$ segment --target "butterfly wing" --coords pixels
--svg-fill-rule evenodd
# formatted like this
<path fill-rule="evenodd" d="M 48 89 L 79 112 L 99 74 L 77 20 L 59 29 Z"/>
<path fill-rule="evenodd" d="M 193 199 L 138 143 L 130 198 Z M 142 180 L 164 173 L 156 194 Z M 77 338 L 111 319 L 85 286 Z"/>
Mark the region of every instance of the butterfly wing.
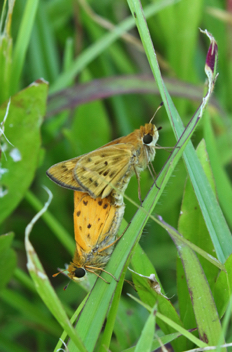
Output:
<path fill-rule="evenodd" d="M 77 158 L 70 159 L 66 161 L 61 162 L 54 165 L 49 168 L 46 173 L 49 178 L 56 183 L 61 186 L 73 190 L 84 191 L 78 183 L 74 176 L 74 169 L 78 161 L 81 157 L 77 157 Z"/>
<path fill-rule="evenodd" d="M 114 240 L 116 235 L 116 231 L 112 231 L 112 229 L 116 230 L 119 226 L 115 226 L 114 221 L 118 222 L 122 219 L 124 208 L 121 210 L 122 215 L 118 215 L 119 211 L 118 208 L 111 205 L 111 197 L 106 198 L 102 199 L 100 198 L 94 199 L 87 193 L 78 192 L 74 192 L 74 227 L 75 239 L 77 247 L 81 247 L 82 251 L 86 253 L 91 252 L 97 246 L 99 249 L 106 241 L 105 237 L 109 236 L 109 235 L 113 237 L 112 243 Z"/>
<path fill-rule="evenodd" d="M 81 188 L 87 191 L 91 196 L 95 198 L 101 196 L 102 198 L 106 197 L 111 193 L 114 188 L 113 187 L 117 188 L 119 182 L 123 178 L 127 171 L 131 167 L 132 157 L 133 157 L 132 152 L 131 146 L 126 144 L 118 144 L 99 149 L 81 157 L 76 164 L 74 171 L 74 176 Z"/>

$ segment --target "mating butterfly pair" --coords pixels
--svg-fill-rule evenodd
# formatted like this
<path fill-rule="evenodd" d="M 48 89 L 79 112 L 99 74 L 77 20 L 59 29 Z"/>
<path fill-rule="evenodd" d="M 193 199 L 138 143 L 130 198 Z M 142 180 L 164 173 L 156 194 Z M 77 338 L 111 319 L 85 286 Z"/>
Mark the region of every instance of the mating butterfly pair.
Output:
<path fill-rule="evenodd" d="M 93 151 L 82 156 L 58 163 L 49 168 L 47 174 L 54 182 L 63 187 L 74 190 L 74 228 L 76 245 L 76 249 L 73 260 L 68 268 L 68 274 L 71 279 L 78 280 L 84 278 L 88 271 L 94 273 L 98 276 L 97 272 L 102 272 L 109 259 L 115 244 L 118 240 L 116 236 L 124 214 L 124 210 L 123 195 L 131 177 L 135 174 L 139 183 L 139 175 L 154 159 L 156 151 L 156 144 L 159 137 L 158 130 L 151 122 L 128 135 L 115 140 Z M 139 185 L 139 197 L 141 202 L 140 189 Z"/>

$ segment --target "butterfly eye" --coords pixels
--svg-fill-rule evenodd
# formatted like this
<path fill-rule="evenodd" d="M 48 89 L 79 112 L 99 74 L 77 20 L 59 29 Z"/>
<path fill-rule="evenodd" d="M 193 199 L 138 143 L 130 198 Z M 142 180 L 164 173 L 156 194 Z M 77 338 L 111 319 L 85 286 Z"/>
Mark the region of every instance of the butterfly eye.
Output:
<path fill-rule="evenodd" d="M 144 135 L 143 139 L 143 143 L 146 144 L 150 144 L 152 142 L 153 138 L 150 134 L 145 134 L 147 135 Z"/>
<path fill-rule="evenodd" d="M 84 268 L 76 268 L 74 273 L 74 277 L 77 278 L 81 278 L 85 276 L 86 274 L 86 272 Z"/>

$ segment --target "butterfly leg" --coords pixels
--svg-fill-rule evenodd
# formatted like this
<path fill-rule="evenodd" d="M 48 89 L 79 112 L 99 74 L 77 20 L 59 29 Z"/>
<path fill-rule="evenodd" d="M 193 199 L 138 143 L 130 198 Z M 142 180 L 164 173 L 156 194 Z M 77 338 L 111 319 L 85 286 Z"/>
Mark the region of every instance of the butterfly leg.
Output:
<path fill-rule="evenodd" d="M 103 278 L 95 272 L 92 270 L 87 269 L 89 270 L 87 271 L 94 274 L 105 282 L 105 283 L 110 284 L 110 283 Z"/>
<path fill-rule="evenodd" d="M 104 269 L 90 266 L 86 266 L 86 268 L 88 268 L 101 271 L 106 273 L 115 279 L 116 282 L 118 282 L 118 281 L 114 275 L 109 272 L 108 272 L 105 270 Z M 87 269 L 88 271 L 93 273 L 99 277 L 104 281 L 108 283 L 109 283 L 96 273 L 94 271 Z"/>
<path fill-rule="evenodd" d="M 107 246 L 98 251 L 98 253 L 99 253 L 107 249 L 119 241 L 123 235 L 125 231 L 117 238 L 117 239 Z"/>
<path fill-rule="evenodd" d="M 138 183 L 138 197 L 140 201 L 141 205 L 142 205 L 141 191 L 140 182 L 140 177 L 138 172 L 137 171 L 135 166 L 134 165 L 134 170 Z"/>
<path fill-rule="evenodd" d="M 148 169 L 154 181 L 157 188 L 159 189 L 161 188 L 157 185 L 156 180 L 154 177 L 154 175 L 157 176 L 157 175 L 154 168 L 152 163 L 151 163 L 149 164 L 148 165 Z"/>

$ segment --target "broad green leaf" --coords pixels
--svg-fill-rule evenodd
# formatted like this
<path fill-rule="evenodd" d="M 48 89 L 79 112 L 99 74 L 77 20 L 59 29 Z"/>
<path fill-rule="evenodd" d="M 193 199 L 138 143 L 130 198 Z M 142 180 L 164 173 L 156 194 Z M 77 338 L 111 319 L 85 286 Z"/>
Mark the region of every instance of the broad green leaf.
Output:
<path fill-rule="evenodd" d="M 7 233 L 9 234 L 1 235 L 0 238 L 0 278 L 1 276 L 0 285 L 0 290 L 2 290 L 6 285 L 9 281 L 12 276 L 14 271 L 16 267 L 16 256 L 15 252 L 11 249 L 11 246 L 14 235 L 13 233 Z"/>
<path fill-rule="evenodd" d="M 40 129 L 45 112 L 48 86 L 46 82 L 42 80 L 38 80 L 22 91 L 12 97 L 9 109 L 9 113 L 4 124 L 4 132 L 10 144 L 1 136 L 2 144 L 4 141 L 4 153 L 1 154 L 1 174 L 2 174 L 0 187 L 1 191 L 0 214 L 0 223 L 13 211 L 24 196 L 26 191 L 29 187 L 33 179 L 38 163 L 41 140 L 40 139 Z M 0 121 L 2 121 L 6 111 L 6 103 L 0 107 Z"/>

